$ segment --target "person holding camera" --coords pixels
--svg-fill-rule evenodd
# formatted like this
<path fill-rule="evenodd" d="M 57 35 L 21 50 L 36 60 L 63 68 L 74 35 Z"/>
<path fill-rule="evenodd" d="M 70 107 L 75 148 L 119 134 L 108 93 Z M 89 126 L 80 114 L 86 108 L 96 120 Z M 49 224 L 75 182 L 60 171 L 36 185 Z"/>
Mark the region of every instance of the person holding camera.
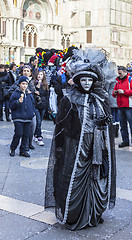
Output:
<path fill-rule="evenodd" d="M 129 146 L 129 136 L 127 123 L 129 123 L 130 127 L 131 137 L 132 139 L 132 85 L 131 76 L 127 73 L 127 69 L 123 66 L 119 66 L 118 69 L 118 75 L 119 75 L 116 80 L 117 80 L 112 95 L 113 97 L 117 98 L 118 112 L 119 119 L 120 123 L 122 140 L 122 143 L 118 145 L 119 148 L 123 148 L 124 147 Z"/>
<path fill-rule="evenodd" d="M 41 132 L 41 127 L 42 121 L 44 117 L 46 110 L 49 106 L 49 90 L 46 78 L 44 71 L 39 71 L 39 72 L 35 81 L 35 87 L 36 89 L 34 97 L 35 97 L 35 101 L 36 117 L 36 127 L 34 140 L 36 141 L 39 146 L 44 146 L 43 139 Z"/>

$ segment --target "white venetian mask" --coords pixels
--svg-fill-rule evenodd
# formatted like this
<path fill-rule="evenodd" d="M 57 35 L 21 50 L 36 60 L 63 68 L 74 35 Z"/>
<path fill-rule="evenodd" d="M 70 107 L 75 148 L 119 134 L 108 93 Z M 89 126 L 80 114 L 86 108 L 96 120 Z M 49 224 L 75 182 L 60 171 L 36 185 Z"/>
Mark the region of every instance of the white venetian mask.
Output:
<path fill-rule="evenodd" d="M 80 83 L 82 87 L 85 91 L 89 91 L 92 86 L 93 82 L 93 79 L 89 77 L 81 77 L 80 79 Z"/>

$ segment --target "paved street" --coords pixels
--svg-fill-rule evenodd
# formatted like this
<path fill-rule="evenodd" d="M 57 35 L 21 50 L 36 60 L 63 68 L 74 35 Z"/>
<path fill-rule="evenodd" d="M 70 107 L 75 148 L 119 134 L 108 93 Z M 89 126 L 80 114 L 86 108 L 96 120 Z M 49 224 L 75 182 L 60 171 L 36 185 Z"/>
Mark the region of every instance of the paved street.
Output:
<path fill-rule="evenodd" d="M 18 149 L 17 149 L 15 158 L 9 157 L 9 148 L 13 134 L 13 122 L 0 122 L 0 239 L 3 240 L 49 240 L 95 240 L 132 240 L 132 145 L 123 149 L 118 149 L 117 145 L 121 140 L 121 138 L 116 139 L 117 170 L 117 199 L 115 208 L 111 211 L 107 210 L 103 216 L 104 220 L 104 224 L 100 224 L 95 228 L 89 228 L 79 231 L 75 231 L 73 232 L 66 229 L 57 223 L 54 215 L 54 211 L 52 210 L 45 211 L 43 207 L 44 203 L 44 191 L 47 165 L 51 141 L 54 128 L 53 122 L 51 121 L 44 120 L 42 125 L 45 147 L 40 147 L 34 142 L 35 150 L 30 151 L 31 157 L 27 158 L 20 157 Z"/>

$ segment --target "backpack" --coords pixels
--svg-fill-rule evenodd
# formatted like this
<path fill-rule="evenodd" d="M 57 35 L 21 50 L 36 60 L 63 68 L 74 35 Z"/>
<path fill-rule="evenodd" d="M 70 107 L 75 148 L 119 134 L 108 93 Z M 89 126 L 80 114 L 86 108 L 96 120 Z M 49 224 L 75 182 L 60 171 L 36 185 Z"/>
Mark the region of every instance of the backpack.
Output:
<path fill-rule="evenodd" d="M 132 76 L 129 76 L 129 84 L 131 81 Z"/>
<path fill-rule="evenodd" d="M 132 96 L 129 96 L 129 107 L 131 107 L 132 109 Z M 130 89 L 130 85 L 132 76 L 129 76 L 128 80 L 129 78 L 129 91 Z"/>

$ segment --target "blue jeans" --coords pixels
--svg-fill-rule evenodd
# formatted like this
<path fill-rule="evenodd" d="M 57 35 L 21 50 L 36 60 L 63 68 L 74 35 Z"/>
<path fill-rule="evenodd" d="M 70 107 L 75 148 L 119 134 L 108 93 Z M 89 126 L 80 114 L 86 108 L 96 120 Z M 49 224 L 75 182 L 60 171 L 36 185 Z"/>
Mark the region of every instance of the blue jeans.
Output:
<path fill-rule="evenodd" d="M 123 142 L 124 142 L 128 143 L 129 141 L 128 126 L 127 122 L 128 122 L 130 127 L 131 136 L 132 138 L 132 108 L 122 107 L 124 108 L 120 108 L 118 109 L 118 113 L 121 129 L 121 133 Z"/>
<path fill-rule="evenodd" d="M 119 121 L 118 112 L 118 108 L 111 108 L 111 112 L 113 117 L 113 123 L 116 123 L 114 122 L 118 123 Z"/>
<path fill-rule="evenodd" d="M 36 127 L 35 134 L 37 137 L 41 137 L 41 125 L 43 118 L 45 114 L 45 109 L 35 109 L 36 111 L 35 110 L 36 116 Z"/>

